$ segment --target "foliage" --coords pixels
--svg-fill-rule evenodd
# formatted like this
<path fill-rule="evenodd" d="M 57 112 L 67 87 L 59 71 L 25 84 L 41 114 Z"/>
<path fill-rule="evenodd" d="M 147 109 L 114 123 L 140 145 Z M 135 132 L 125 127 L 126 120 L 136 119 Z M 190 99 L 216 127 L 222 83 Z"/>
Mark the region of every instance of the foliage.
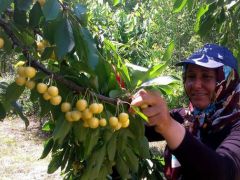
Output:
<path fill-rule="evenodd" d="M 15 52 L 19 54 L 18 60 L 24 61 L 24 65 L 19 67 L 15 82 L 5 86 L 5 89 L 1 97 L 1 118 L 5 117 L 6 113 L 14 107 L 27 124 L 27 119 L 15 103 L 24 92 L 25 86 L 29 88 L 25 81 L 33 81 L 37 84 L 43 83 L 49 86 L 56 86 L 63 102 L 68 102 L 74 107 L 78 99 L 84 98 L 90 103 L 100 103 L 104 105 L 104 110 L 97 118 L 106 118 L 109 124 L 109 118 L 118 114 L 123 111 L 127 112 L 129 97 L 141 87 L 155 87 L 167 95 L 173 94 L 172 89 L 177 80 L 173 77 L 159 77 L 168 65 L 175 45 L 172 41 L 162 54 L 162 61 L 156 66 L 150 66 L 146 68 L 124 61 L 118 52 L 125 51 L 126 47 L 118 51 L 115 39 L 106 36 L 101 43 L 91 35 L 99 31 L 89 31 L 95 29 L 94 25 L 88 22 L 86 9 L 82 4 L 69 1 L 64 2 L 53 0 L 47 0 L 45 4 L 41 1 L 34 2 L 30 1 L 8 1 L 0 0 L 2 18 L 0 18 L 1 36 L 7 44 L 12 44 L 12 46 L 4 46 L 3 51 L 8 54 Z M 80 178 L 85 179 L 103 179 L 112 174 L 114 166 L 121 178 L 130 178 L 136 176 L 139 170 L 146 168 L 140 164 L 150 157 L 148 143 L 144 133 L 144 121 L 138 116 L 129 115 L 130 123 L 129 127 L 117 129 L 109 126 L 93 128 L 85 127 L 84 121 L 69 121 L 65 113 L 61 110 L 60 105 L 54 104 L 50 101 L 46 101 L 45 97 L 40 94 L 38 89 L 30 88 L 30 99 L 33 103 L 38 102 L 40 110 L 40 117 L 50 117 L 44 125 L 44 130 L 53 133 L 46 143 L 41 158 L 45 158 L 51 152 L 52 158 L 48 167 L 48 173 L 52 173 L 61 167 L 66 179 Z M 134 33 L 139 33 L 132 30 L 126 33 L 124 29 L 126 41 L 130 40 Z M 142 47 L 133 40 L 131 46 Z M 21 76 L 20 67 L 24 67 L 25 74 Z M 27 74 L 26 69 L 32 73 Z M 127 14 L 121 17 L 126 18 Z M 130 56 L 135 57 L 134 53 Z M 32 65 L 35 69 L 30 68 Z"/>

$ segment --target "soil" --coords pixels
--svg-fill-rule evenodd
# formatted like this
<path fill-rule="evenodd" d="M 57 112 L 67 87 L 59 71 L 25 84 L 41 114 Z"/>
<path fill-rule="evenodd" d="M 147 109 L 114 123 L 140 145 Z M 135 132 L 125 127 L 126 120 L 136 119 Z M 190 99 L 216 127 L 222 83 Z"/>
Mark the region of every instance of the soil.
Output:
<path fill-rule="evenodd" d="M 25 125 L 21 119 L 17 118 L 8 118 L 1 122 L 0 123 L 0 164 L 0 168 L 1 180 L 10 180 L 14 179 L 23 180 L 58 180 L 63 178 L 60 175 L 60 170 L 55 172 L 54 174 L 47 174 L 47 170 L 48 164 L 51 158 L 50 155 L 44 159 L 39 159 L 43 150 L 43 142 L 47 139 L 46 135 L 40 129 L 40 125 L 39 121 L 35 118 L 29 118 L 30 124 L 26 130 Z"/>

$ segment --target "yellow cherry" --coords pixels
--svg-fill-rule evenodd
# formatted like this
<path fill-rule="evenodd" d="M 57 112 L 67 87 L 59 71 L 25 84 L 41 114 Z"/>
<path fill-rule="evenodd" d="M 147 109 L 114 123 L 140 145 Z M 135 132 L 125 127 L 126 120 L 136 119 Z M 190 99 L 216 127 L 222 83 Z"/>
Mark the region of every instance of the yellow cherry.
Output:
<path fill-rule="evenodd" d="M 86 109 L 88 104 L 86 100 L 84 99 L 80 99 L 76 102 L 76 106 L 77 110 L 82 111 Z"/>
<path fill-rule="evenodd" d="M 44 93 L 43 94 L 43 99 L 47 101 L 51 99 L 51 96 L 46 92 Z"/>
<path fill-rule="evenodd" d="M 2 49 L 4 45 L 4 39 L 2 38 L 0 38 L 0 49 Z"/>
<path fill-rule="evenodd" d="M 116 128 L 118 124 L 118 118 L 114 116 L 113 116 L 109 118 L 109 123 L 111 127 Z"/>
<path fill-rule="evenodd" d="M 50 99 L 50 103 L 55 106 L 60 104 L 62 99 L 62 97 L 58 95 L 56 96 L 52 96 Z"/>
<path fill-rule="evenodd" d="M 47 85 L 43 83 L 38 83 L 36 89 L 37 87 L 37 91 L 41 94 L 44 94 L 47 90 Z"/>
<path fill-rule="evenodd" d="M 36 81 L 29 80 L 27 81 L 26 82 L 25 86 L 29 89 L 31 90 L 34 89 L 36 83 L 34 82 Z"/>
<path fill-rule="evenodd" d="M 61 105 L 61 111 L 63 112 L 67 112 L 71 110 L 71 104 L 68 102 L 63 102 Z"/>
<path fill-rule="evenodd" d="M 50 86 L 47 90 L 48 94 L 53 97 L 58 95 L 59 92 L 57 87 L 55 86 Z"/>
<path fill-rule="evenodd" d="M 103 127 L 107 125 L 107 122 L 105 118 L 101 118 L 99 121 L 99 125 Z"/>
<path fill-rule="evenodd" d="M 30 67 L 25 67 L 25 73 L 26 77 L 33 78 L 36 74 L 36 69 L 32 67 L 28 66 Z"/>
<path fill-rule="evenodd" d="M 26 82 L 26 78 L 21 76 L 17 76 L 15 79 L 16 84 L 20 86 L 23 86 Z"/>
<path fill-rule="evenodd" d="M 89 110 L 93 113 L 95 114 L 98 113 L 99 109 L 98 110 L 99 107 L 97 103 L 93 103 L 89 106 Z"/>

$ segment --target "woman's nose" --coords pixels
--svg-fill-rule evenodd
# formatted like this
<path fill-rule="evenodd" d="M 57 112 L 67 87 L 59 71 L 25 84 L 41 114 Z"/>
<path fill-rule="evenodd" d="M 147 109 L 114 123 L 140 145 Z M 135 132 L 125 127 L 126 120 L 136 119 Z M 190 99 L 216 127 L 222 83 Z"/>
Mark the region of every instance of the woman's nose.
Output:
<path fill-rule="evenodd" d="M 192 85 L 194 88 L 201 88 L 204 82 L 201 82 L 203 81 L 199 78 L 196 78 Z"/>

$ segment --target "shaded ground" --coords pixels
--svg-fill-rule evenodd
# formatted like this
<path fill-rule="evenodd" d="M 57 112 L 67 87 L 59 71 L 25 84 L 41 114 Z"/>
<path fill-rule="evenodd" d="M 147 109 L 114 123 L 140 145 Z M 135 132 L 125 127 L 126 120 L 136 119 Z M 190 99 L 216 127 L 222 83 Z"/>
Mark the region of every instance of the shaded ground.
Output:
<path fill-rule="evenodd" d="M 6 119 L 2 122 L 0 122 L 0 168 L 1 180 L 10 180 L 14 179 L 23 180 L 57 180 L 62 179 L 60 175 L 60 171 L 58 171 L 53 174 L 47 174 L 47 169 L 50 157 L 42 160 L 38 160 L 41 155 L 43 148 L 43 143 L 45 138 L 43 134 L 39 130 L 39 123 L 32 118 L 30 121 L 30 125 L 26 131 L 24 123 L 19 117 L 14 119 Z"/>

